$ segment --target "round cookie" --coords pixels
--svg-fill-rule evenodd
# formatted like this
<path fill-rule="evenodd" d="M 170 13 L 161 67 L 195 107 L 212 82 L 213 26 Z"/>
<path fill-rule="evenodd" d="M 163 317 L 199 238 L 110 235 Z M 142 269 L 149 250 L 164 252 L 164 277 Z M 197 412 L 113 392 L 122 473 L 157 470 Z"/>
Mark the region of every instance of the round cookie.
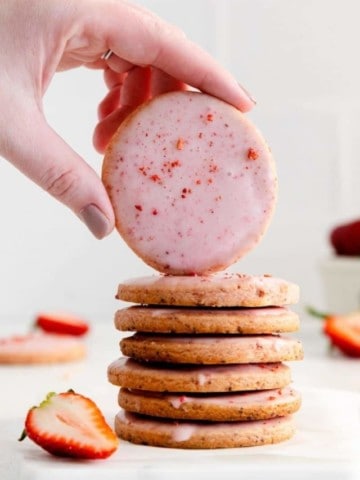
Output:
<path fill-rule="evenodd" d="M 67 362 L 83 359 L 86 354 L 85 344 L 79 340 L 69 336 L 40 333 L 31 333 L 33 334 L 21 335 L 0 339 L 0 364 L 43 364 Z"/>
<path fill-rule="evenodd" d="M 108 368 L 108 379 L 112 384 L 132 389 L 136 389 L 161 392 L 192 392 L 196 393 L 207 392 L 219 392 L 265 390 L 286 387 L 291 381 L 291 372 L 288 366 L 280 363 L 258 364 L 198 366 L 141 363 L 131 359 L 120 358 L 111 363 Z"/>
<path fill-rule="evenodd" d="M 120 347 L 123 355 L 143 361 L 194 364 L 204 364 L 265 363 L 298 360 L 303 359 L 303 350 L 301 342 L 295 339 L 273 335 L 254 335 L 244 336 L 235 334 L 231 335 L 182 335 L 137 333 L 121 340 Z"/>
<path fill-rule="evenodd" d="M 205 274 L 224 269 L 255 247 L 263 236 L 270 222 L 275 206 L 277 194 L 277 180 L 274 163 L 269 149 L 259 131 L 240 111 L 218 99 L 202 93 L 177 91 L 159 95 L 140 106 L 123 121 L 109 145 L 105 154 L 102 172 L 102 178 L 114 209 L 117 229 L 130 248 L 153 268 L 168 274 L 186 275 L 191 274 Z"/>
<path fill-rule="evenodd" d="M 159 333 L 164 333 L 225 334 L 263 334 L 292 332 L 299 329 L 299 319 L 297 314 L 285 308 L 279 307 L 267 307 L 255 309 L 234 309 L 177 308 L 138 306 L 133 306 L 116 311 L 115 317 L 115 326 L 118 330 Z"/>
<path fill-rule="evenodd" d="M 243 421 L 267 419 L 292 414 L 300 408 L 301 400 L 299 393 L 289 387 L 280 389 L 242 393 L 204 394 L 172 394 L 127 389 L 121 388 L 118 399 L 120 405 L 124 410 L 149 416 L 188 420 L 221 421 Z"/>
<path fill-rule="evenodd" d="M 203 422 L 157 419 L 127 412 L 120 411 L 115 418 L 115 430 L 118 436 L 125 440 L 138 444 L 174 448 L 205 449 L 245 447 L 276 443 L 286 440 L 292 437 L 295 432 L 295 426 L 291 416 L 280 417 L 271 419 L 246 422 Z"/>
<path fill-rule="evenodd" d="M 299 287 L 295 284 L 269 275 L 255 276 L 244 274 L 226 273 L 204 276 L 185 276 L 157 275 L 132 279 L 122 282 L 118 287 L 116 298 L 125 301 L 141 304 L 176 306 L 217 307 L 255 307 L 284 306 L 297 303 L 299 299 Z"/>

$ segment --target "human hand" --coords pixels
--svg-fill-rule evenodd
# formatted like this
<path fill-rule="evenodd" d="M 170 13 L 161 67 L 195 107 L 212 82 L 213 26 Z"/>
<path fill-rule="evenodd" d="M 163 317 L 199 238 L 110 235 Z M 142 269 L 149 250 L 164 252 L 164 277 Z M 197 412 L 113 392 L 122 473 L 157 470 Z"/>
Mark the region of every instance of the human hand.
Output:
<path fill-rule="evenodd" d="M 99 123 L 94 132 L 94 146 L 102 152 L 115 129 L 130 111 L 152 95 L 170 90 L 185 88 L 189 85 L 218 97 L 244 111 L 250 110 L 254 103 L 228 72 L 198 46 L 186 39 L 182 32 L 146 10 L 122 0 L 46 0 L 1 0 L 0 5 L 0 106 L 0 153 L 27 176 L 72 210 L 88 227 L 98 239 L 110 233 L 114 225 L 114 215 L 108 196 L 96 172 L 48 125 L 43 111 L 42 98 L 55 72 L 84 65 L 91 68 L 102 68 L 109 91 L 99 107 Z M 114 54 L 107 60 L 100 58 L 109 48 Z"/>

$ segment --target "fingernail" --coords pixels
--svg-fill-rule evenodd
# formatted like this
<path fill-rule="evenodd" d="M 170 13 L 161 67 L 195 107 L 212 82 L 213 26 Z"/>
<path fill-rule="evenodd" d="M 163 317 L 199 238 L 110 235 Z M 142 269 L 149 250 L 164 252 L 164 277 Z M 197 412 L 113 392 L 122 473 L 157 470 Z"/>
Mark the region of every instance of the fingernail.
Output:
<path fill-rule="evenodd" d="M 238 82 L 238 84 L 240 87 L 252 102 L 256 105 L 257 103 L 256 101 L 246 88 Z"/>
<path fill-rule="evenodd" d="M 110 224 L 109 220 L 96 205 L 90 204 L 82 209 L 79 214 L 80 219 L 82 220 L 91 232 L 97 239 L 101 239 L 107 235 L 110 229 Z"/>

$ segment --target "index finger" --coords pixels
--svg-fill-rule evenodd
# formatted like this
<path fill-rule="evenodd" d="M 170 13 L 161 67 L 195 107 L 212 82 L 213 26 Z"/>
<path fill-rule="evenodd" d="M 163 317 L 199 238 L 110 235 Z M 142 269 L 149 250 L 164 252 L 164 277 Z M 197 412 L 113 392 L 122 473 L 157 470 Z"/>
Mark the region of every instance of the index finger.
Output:
<path fill-rule="evenodd" d="M 143 8 L 123 1 L 117 2 L 108 0 L 101 2 L 92 2 L 92 8 L 96 10 L 89 18 L 96 18 L 96 31 L 97 37 L 101 33 L 106 40 L 106 47 L 110 49 L 118 56 L 133 64 L 143 66 L 150 65 L 189 85 L 219 98 L 243 111 L 248 111 L 256 104 L 228 71 L 224 68 L 208 53 L 199 46 L 186 38 L 182 31 Z"/>

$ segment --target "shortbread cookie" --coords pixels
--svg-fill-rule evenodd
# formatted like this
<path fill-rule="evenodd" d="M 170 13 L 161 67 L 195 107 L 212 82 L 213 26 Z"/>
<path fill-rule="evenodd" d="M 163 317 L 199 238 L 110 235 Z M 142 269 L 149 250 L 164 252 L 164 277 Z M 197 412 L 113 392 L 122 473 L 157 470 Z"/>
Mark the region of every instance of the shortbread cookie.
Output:
<path fill-rule="evenodd" d="M 254 335 L 244 336 L 235 334 L 231 335 L 181 335 L 137 333 L 129 337 L 122 339 L 120 343 L 121 352 L 126 356 L 143 361 L 195 364 L 250 363 L 265 363 L 298 360 L 303 359 L 303 349 L 300 341 L 288 337 L 273 335 Z"/>
<path fill-rule="evenodd" d="M 269 149 L 262 136 L 252 123 L 240 111 L 218 99 L 199 92 L 170 92 L 156 97 L 139 107 L 123 121 L 107 149 L 103 165 L 102 178 L 114 209 L 117 229 L 130 248 L 148 264 L 158 270 L 170 274 L 204 274 L 224 269 L 256 246 L 267 229 L 275 207 L 277 192 L 277 180 L 274 163 Z"/>
<path fill-rule="evenodd" d="M 244 334 L 263 334 L 292 332 L 299 329 L 299 319 L 297 314 L 285 308 L 279 307 L 267 307 L 255 309 L 232 309 L 178 308 L 134 306 L 118 310 L 115 315 L 115 327 L 122 331 L 131 331 L 161 333 L 173 333 L 216 334 L 220 333 L 227 334 L 239 333 Z"/>
<path fill-rule="evenodd" d="M 242 391 L 261 390 L 281 388 L 287 386 L 291 381 L 291 370 L 286 364 L 277 363 L 242 365 L 231 365 L 197 366 L 141 363 L 131 359 L 120 358 L 109 365 L 108 370 L 108 378 L 111 383 L 118 386 L 134 389 L 163 392 L 219 392 Z"/>
<path fill-rule="evenodd" d="M 207 449 L 255 446 L 280 442 L 290 438 L 295 432 L 295 426 L 291 416 L 280 417 L 271 419 L 246 422 L 215 422 L 177 421 L 154 418 L 121 411 L 115 417 L 115 430 L 119 437 L 130 442 L 140 444 L 174 448 Z"/>
<path fill-rule="evenodd" d="M 292 414 L 300 408 L 301 400 L 299 393 L 289 387 L 280 389 L 242 393 L 204 394 L 170 394 L 137 390 L 130 390 L 122 388 L 119 393 L 119 405 L 126 411 L 157 417 L 188 420 L 221 421 L 243 421 L 267 419 Z"/>
<path fill-rule="evenodd" d="M 123 282 L 119 285 L 116 297 L 121 300 L 141 304 L 146 304 L 176 306 L 231 307 L 253 307 L 284 306 L 297 303 L 299 298 L 299 287 L 295 284 L 269 275 L 255 276 L 240 274 L 222 273 L 208 276 L 180 276 L 160 275 L 131 279 Z"/>
<path fill-rule="evenodd" d="M 79 360 L 85 357 L 86 352 L 84 342 L 69 336 L 40 333 L 32 333 L 34 334 L 21 335 L 0 339 L 0 364 L 29 364 L 52 363 L 65 362 Z"/>

